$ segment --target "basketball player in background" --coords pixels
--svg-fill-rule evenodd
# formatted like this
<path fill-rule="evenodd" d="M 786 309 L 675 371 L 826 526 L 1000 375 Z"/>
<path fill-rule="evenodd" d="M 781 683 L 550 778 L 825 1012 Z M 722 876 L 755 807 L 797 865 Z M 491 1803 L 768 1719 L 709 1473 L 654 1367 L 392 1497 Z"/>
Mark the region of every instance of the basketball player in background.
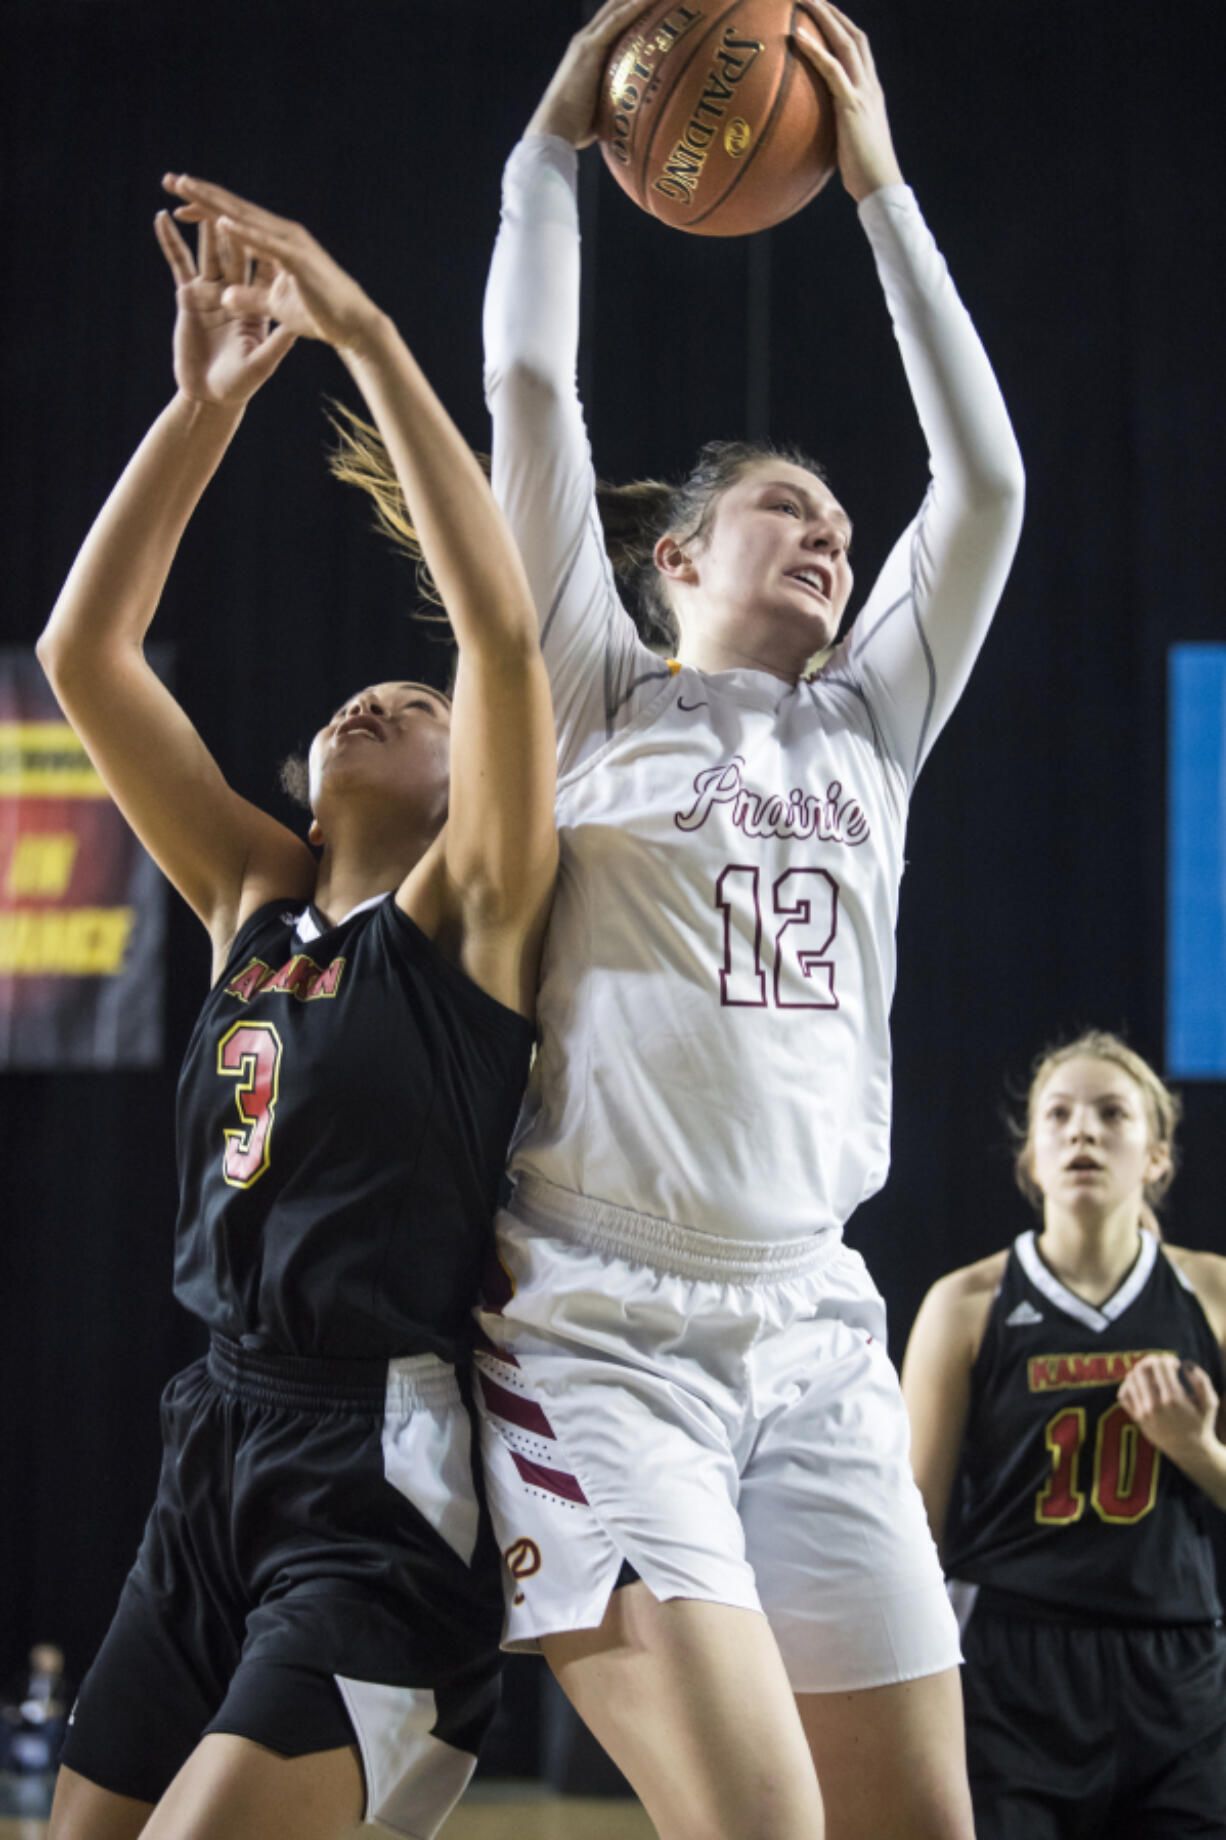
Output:
<path fill-rule="evenodd" d="M 1162 1198 L 1173 1176 L 1178 1101 L 1148 1064 L 1114 1035 L 1092 1032 L 1041 1058 L 1031 1083 L 1016 1171 L 1022 1189 L 1041 1211 L 1040 1230 L 936 1283 L 918 1314 L 902 1370 L 917 1476 L 963 1618 L 968 1760 L 978 1840 L 1175 1840 L 1226 1835 L 1226 1646 L 1209 1525 L 1226 1505 L 1226 1451 L 1219 1424 L 1226 1328 L 1226 1258 L 1160 1244 L 1143 1226 L 1144 1209 Z"/>
<path fill-rule="evenodd" d="M 116 1615 L 75 1707 L 51 1819 L 51 1840 L 330 1840 L 366 1816 L 403 1835 L 432 1836 L 463 1789 L 496 1699 L 501 1605 L 496 1554 L 474 1490 L 470 1422 L 453 1365 L 470 1344 L 471 1306 L 531 1048 L 539 948 L 555 870 L 553 722 L 531 598 L 513 545 L 478 467 L 389 320 L 303 230 L 196 180 L 169 177 L 183 217 L 200 222 L 195 260 L 166 212 L 156 230 L 177 285 L 174 398 L 149 432 L 87 537 L 38 648 L 62 706 L 131 825 L 207 928 L 214 978 L 179 1079 L 176 1295 L 211 1331 L 210 1355 L 172 1380 L 163 1401 L 165 1455 L 157 1500 Z M 189 720 L 145 662 L 141 648 L 185 525 L 258 390 L 298 335 L 332 342 L 381 429 L 460 647 L 454 702 L 424 685 L 393 679 L 346 697 L 316 736 L 310 752 L 311 844 L 232 792 Z"/>
<path fill-rule="evenodd" d="M 865 225 L 930 453 L 932 482 L 847 637 L 815 679 L 806 663 L 836 639 L 851 590 L 849 513 L 816 467 L 789 449 L 716 447 L 675 493 L 639 493 L 630 599 L 671 631 L 671 661 L 646 648 L 619 596 L 595 511 L 593 470 L 575 385 L 579 282 L 576 150 L 591 142 L 602 66 L 640 0 L 609 0 L 572 42 L 509 163 L 485 315 L 495 491 L 517 536 L 536 598 L 559 730 L 561 871 L 543 967 L 540 1049 L 513 1151 L 514 1202 L 498 1223 L 504 1284 L 486 1297 L 478 1356 L 490 1502 L 510 1572 L 509 1643 L 541 1648 L 577 1709 L 635 1786 L 664 1840 L 812 1840 L 825 1823 L 830 1840 L 970 1840 L 954 1624 L 909 1466 L 906 1415 L 885 1346 L 883 1305 L 859 1257 L 840 1242 L 843 1222 L 886 1178 L 890 1103 L 888 1017 L 907 801 L 916 775 L 963 689 L 1006 579 L 1021 523 L 1022 465 L 991 367 L 901 175 L 867 38 L 828 0 L 805 0 L 794 40 L 834 97 L 840 175 Z M 824 378 L 837 359 L 837 334 L 825 324 L 809 349 L 788 354 L 806 423 L 819 427 Z"/>

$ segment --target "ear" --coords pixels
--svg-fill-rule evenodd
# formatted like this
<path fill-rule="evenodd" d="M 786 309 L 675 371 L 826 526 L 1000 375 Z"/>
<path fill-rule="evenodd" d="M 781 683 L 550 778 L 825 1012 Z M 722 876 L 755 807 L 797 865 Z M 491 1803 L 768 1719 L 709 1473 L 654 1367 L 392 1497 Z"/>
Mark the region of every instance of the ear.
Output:
<path fill-rule="evenodd" d="M 667 533 L 658 540 L 653 551 L 653 560 L 658 571 L 668 580 L 690 584 L 697 580 L 697 571 L 689 554 L 671 533 Z"/>
<path fill-rule="evenodd" d="M 1029 1184 L 1028 1199 L 1037 1196 L 1041 1206 L 1043 1197 L 1035 1176 L 1034 1165 L 1034 1153 L 1032 1137 L 1028 1136 L 1016 1162 L 1016 1166 Z"/>
<path fill-rule="evenodd" d="M 1172 1160 L 1169 1142 L 1163 1141 L 1152 1145 L 1148 1154 L 1145 1178 L 1145 1182 L 1147 1186 L 1159 1180 L 1170 1171 Z"/>
<path fill-rule="evenodd" d="M 321 826 L 317 818 L 313 817 L 307 834 L 307 840 L 310 845 L 316 848 L 322 848 L 324 841 L 324 834 Z"/>

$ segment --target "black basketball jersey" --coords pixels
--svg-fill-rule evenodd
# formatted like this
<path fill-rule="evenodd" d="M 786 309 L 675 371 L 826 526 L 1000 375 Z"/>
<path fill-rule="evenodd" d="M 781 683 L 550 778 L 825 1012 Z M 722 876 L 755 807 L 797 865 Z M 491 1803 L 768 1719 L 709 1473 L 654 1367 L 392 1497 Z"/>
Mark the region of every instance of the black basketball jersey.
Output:
<path fill-rule="evenodd" d="M 1142 1231 L 1138 1261 L 1115 1295 L 1098 1308 L 1073 1295 L 1043 1264 L 1030 1231 L 1014 1242 L 972 1374 L 970 1412 L 952 1502 L 945 1561 L 950 1576 L 978 1583 L 1053 1613 L 1104 1621 L 1175 1623 L 1215 1618 L 1221 1613 L 1209 1527 L 1215 1509 L 1201 1490 L 1143 1437 L 1116 1398 L 1119 1384 L 1144 1353 L 1169 1352 L 1198 1362 L 1222 1392 L 1224 1363 L 1196 1294 L 1150 1234 Z"/>
<path fill-rule="evenodd" d="M 177 1119 L 180 1201 L 175 1263 L 175 1293 L 211 1330 L 270 1350 L 331 1359 L 373 1359 L 429 1352 L 454 1360 L 464 1339 L 530 1057 L 533 1026 L 484 992 L 447 959 L 388 895 L 330 927 L 313 908 L 297 934 L 297 913 L 283 900 L 262 908 L 244 924 L 192 1034 L 179 1082 Z"/>

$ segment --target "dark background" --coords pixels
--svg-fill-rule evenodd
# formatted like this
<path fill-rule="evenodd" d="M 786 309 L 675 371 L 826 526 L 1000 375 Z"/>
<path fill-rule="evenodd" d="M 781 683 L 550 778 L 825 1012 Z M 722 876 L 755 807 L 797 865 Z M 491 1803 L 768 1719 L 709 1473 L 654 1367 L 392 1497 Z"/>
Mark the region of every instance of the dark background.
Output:
<path fill-rule="evenodd" d="M 894 1167 L 887 1190 L 850 1225 L 891 1305 L 896 1356 L 923 1291 L 940 1272 L 1006 1242 L 1027 1220 L 1010 1180 L 1000 1102 L 1043 1043 L 1086 1024 L 1120 1028 L 1160 1065 L 1163 1031 L 1165 654 L 1172 641 L 1221 637 L 1224 167 L 1221 6 L 1205 0 L 1170 11 L 1136 0 L 1025 7 L 1012 0 L 860 0 L 887 89 L 899 153 L 996 365 L 1029 468 L 1029 510 L 1018 561 L 973 685 L 923 777 L 914 809 L 901 918 Z M 4 0 L 0 8 L 3 437 L 0 643 L 32 643 L 86 528 L 130 451 L 170 393 L 171 285 L 150 228 L 166 166 L 214 177 L 307 224 L 395 315 L 468 437 L 486 445 L 478 316 L 504 158 L 583 8 L 581 0 L 274 0 L 194 6 L 115 0 Z M 141 1075 L 0 1076 L 0 1671 L 8 1673 L 34 1638 L 62 1641 L 78 1678 L 107 1622 L 156 1478 L 158 1388 L 198 1347 L 194 1328 L 170 1300 L 174 1070 L 208 974 L 204 937 L 178 901 L 171 920 L 166 1064 Z M 664 231 L 627 204 L 591 153 L 584 160 L 586 342 L 582 376 L 598 466 L 613 479 L 681 469 L 699 441 L 762 422 L 816 451 L 854 517 L 862 588 L 920 499 L 925 462 L 866 244 L 840 186 L 765 240 L 719 244 Z M 365 506 L 326 477 L 321 396 L 350 388 L 332 353 L 301 347 L 258 401 L 187 536 L 156 632 L 177 647 L 177 688 L 239 790 L 275 802 L 275 765 L 357 684 L 391 675 L 445 673 L 444 658 L 407 619 L 412 577 L 368 532 Z M 1186 1084 L 1185 1169 L 1169 1205 L 1172 1238 L 1226 1252 L 1220 1195 L 1226 1088 Z M 753 318 L 766 310 L 771 342 L 750 353 Z"/>

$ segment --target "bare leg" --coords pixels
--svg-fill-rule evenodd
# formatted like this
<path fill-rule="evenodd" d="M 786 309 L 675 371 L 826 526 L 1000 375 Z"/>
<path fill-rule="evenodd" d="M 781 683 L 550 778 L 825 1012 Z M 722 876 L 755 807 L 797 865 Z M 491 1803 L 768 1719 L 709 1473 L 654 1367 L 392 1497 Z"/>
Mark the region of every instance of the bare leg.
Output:
<path fill-rule="evenodd" d="M 814 1769 L 780 1656 L 765 1617 L 752 1611 L 693 1600 L 657 1601 L 640 1581 L 614 1592 L 600 1629 L 544 1637 L 542 1647 L 554 1673 L 584 1721 L 631 1782 L 664 1840 L 822 1840 L 822 1814 Z"/>
<path fill-rule="evenodd" d="M 48 1830 L 48 1840 L 135 1840 L 142 1832 L 153 1810 L 153 1805 L 109 1791 L 63 1765 L 58 1772 Z"/>
<path fill-rule="evenodd" d="M 796 1696 L 801 1719 L 817 1769 L 827 1821 L 828 1840 L 975 1840 L 966 1770 L 961 1688 L 956 1668 L 899 1684 L 843 1694 L 808 1694 Z"/>
<path fill-rule="evenodd" d="M 364 1779 L 356 1747 L 345 1747 L 287 1759 L 247 1739 L 229 1734 L 206 1734 L 168 1788 L 144 1830 L 145 1840 L 335 1840 L 361 1821 L 364 1805 Z"/>

